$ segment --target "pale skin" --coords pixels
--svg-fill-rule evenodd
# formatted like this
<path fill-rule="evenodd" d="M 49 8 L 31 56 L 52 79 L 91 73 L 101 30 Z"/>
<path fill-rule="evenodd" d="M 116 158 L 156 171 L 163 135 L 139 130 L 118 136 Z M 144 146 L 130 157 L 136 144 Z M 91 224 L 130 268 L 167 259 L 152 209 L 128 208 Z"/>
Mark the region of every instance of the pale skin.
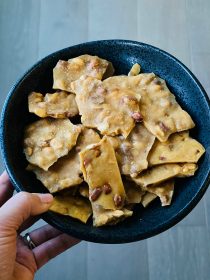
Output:
<path fill-rule="evenodd" d="M 37 220 L 39 215 L 47 211 L 52 203 L 53 199 L 52 195 L 48 194 L 31 194 L 24 192 L 19 193 L 13 196 L 13 189 L 6 171 L 0 177 L 0 280 L 29 280 L 34 279 L 35 272 L 50 260 L 76 244 L 80 241 L 69 236 L 48 225 L 42 227 L 30 233 L 30 237 L 36 245 L 36 249 L 30 250 L 23 241 L 23 238 L 20 234 L 29 227 Z"/>

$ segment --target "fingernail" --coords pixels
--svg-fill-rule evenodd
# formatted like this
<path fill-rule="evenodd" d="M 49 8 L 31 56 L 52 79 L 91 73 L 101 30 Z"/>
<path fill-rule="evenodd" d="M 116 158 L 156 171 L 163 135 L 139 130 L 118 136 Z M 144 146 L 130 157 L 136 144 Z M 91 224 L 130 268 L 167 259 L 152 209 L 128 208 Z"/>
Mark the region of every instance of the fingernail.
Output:
<path fill-rule="evenodd" d="M 53 196 L 52 195 L 47 193 L 48 194 L 37 194 L 40 198 L 41 202 L 44 203 L 49 204 L 53 202 Z"/>

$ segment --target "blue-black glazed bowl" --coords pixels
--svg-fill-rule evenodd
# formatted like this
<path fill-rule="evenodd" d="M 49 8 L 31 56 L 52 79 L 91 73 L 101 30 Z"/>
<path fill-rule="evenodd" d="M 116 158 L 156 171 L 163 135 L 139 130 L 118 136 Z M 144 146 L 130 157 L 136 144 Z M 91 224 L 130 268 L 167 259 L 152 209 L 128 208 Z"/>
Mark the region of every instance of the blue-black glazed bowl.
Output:
<path fill-rule="evenodd" d="M 13 87 L 9 93 L 4 105 L 1 120 L 1 148 L 4 162 L 8 173 L 14 186 L 17 191 L 42 192 L 46 192 L 46 190 L 33 174 L 25 170 L 27 163 L 22 150 L 22 146 L 23 130 L 25 125 L 33 121 L 36 117 L 28 112 L 27 99 L 28 93 L 32 91 L 50 92 L 52 88 L 52 70 L 59 59 L 66 60 L 70 58 L 85 54 L 97 55 L 112 62 L 116 70 L 115 74 L 127 74 L 129 70 L 134 63 L 140 63 L 143 72 L 154 72 L 162 78 L 166 80 L 168 86 L 175 95 L 178 102 L 192 117 L 197 126 L 191 131 L 191 135 L 201 142 L 206 149 L 206 152 L 199 162 L 199 168 L 194 177 L 177 179 L 175 186 L 175 193 L 172 205 L 168 207 L 161 207 L 158 200 L 153 202 L 148 208 L 144 209 L 139 205 L 135 208 L 134 215 L 130 218 L 117 225 L 113 226 L 97 228 L 93 227 L 91 221 L 85 225 L 74 219 L 49 212 L 43 215 L 43 219 L 47 222 L 60 230 L 80 239 L 101 243 L 123 243 L 141 240 L 155 235 L 168 229 L 180 221 L 193 209 L 203 196 L 208 186 L 210 177 L 210 161 L 209 157 L 210 149 L 210 102 L 202 86 L 193 74 L 179 61 L 174 57 L 167 53 L 155 47 L 145 44 L 133 41 L 121 40 L 106 40 L 85 43 L 70 47 L 51 54 L 38 62 L 21 77 Z"/>

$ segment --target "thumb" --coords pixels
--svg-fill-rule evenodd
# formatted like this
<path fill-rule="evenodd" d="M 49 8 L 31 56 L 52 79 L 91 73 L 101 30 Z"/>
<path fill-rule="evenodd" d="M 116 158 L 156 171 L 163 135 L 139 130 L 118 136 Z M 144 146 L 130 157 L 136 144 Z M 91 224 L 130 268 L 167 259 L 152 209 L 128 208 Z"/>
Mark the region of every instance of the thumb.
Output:
<path fill-rule="evenodd" d="M 3 205 L 0 209 L 0 234 L 6 231 L 6 232 L 11 231 L 17 231 L 22 224 L 31 216 L 35 216 L 43 213 L 47 211 L 49 208 L 53 200 L 53 196 L 50 194 L 33 194 L 25 192 L 20 192 L 14 196 Z"/>

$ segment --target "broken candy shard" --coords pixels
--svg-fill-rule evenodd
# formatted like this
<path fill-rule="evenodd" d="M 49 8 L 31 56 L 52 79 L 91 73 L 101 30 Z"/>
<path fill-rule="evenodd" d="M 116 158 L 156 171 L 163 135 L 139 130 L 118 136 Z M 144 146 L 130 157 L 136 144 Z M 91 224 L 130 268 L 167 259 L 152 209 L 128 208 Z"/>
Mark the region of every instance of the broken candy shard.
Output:
<path fill-rule="evenodd" d="M 138 122 L 141 118 L 139 107 L 139 103 L 140 95 L 135 93 L 137 92 L 132 89 L 128 88 L 121 89 L 119 80 L 119 86 L 112 88 L 112 78 L 107 79 L 102 82 L 92 77 L 87 77 L 83 76 L 78 80 L 72 83 L 72 87 L 76 95 L 76 100 L 79 110 L 81 117 L 81 121 L 84 126 L 95 128 L 99 130 L 103 135 L 108 135 L 113 136 L 122 134 L 126 138 L 134 127 L 136 122 Z"/>
<path fill-rule="evenodd" d="M 81 130 L 80 126 L 73 125 L 69 119 L 42 119 L 28 125 L 25 129 L 24 134 L 24 152 L 28 161 L 32 164 L 37 166 L 45 170 L 45 171 L 58 160 L 58 158 L 65 156 L 76 144 L 77 139 Z"/>
<path fill-rule="evenodd" d="M 71 83 L 72 82 L 79 79 L 83 75 L 90 76 L 100 80 L 105 76 L 107 77 L 112 75 L 114 73 L 114 69 L 112 65 L 109 61 L 100 58 L 96 56 L 92 56 L 85 54 L 87 55 L 82 55 L 75 58 L 70 59 L 67 61 L 59 60 L 57 64 L 53 70 L 53 80 L 54 78 L 53 88 L 56 89 L 66 90 L 67 91 L 72 92 L 72 88 Z"/>
<path fill-rule="evenodd" d="M 171 202 L 174 192 L 174 179 L 170 179 L 172 180 L 165 181 L 158 184 L 157 184 L 150 186 L 147 187 L 147 191 L 158 196 L 160 199 L 162 206 L 167 206 L 171 204 Z"/>
<path fill-rule="evenodd" d="M 153 167 L 143 172 L 135 178 L 131 178 L 135 183 L 147 191 L 146 187 L 150 185 L 159 183 L 174 177 L 184 177 L 193 176 L 195 172 L 197 169 L 197 165 L 195 164 L 186 163 L 184 164 L 164 164 L 156 166 Z"/>
<path fill-rule="evenodd" d="M 64 215 L 77 219 L 84 223 L 86 223 L 89 217 L 91 216 L 92 212 L 91 204 L 90 204 L 89 200 L 85 199 L 85 198 L 67 195 L 63 196 L 64 195 L 58 195 L 54 197 L 54 200 L 49 210 Z"/>
<path fill-rule="evenodd" d="M 42 95 L 41 93 L 35 92 L 31 92 L 28 97 L 28 100 L 29 112 L 33 113 L 42 118 L 48 117 L 59 118 L 69 118 L 78 115 L 79 111 L 75 100 L 75 95 L 64 91 L 59 91 L 61 92 L 49 93 L 45 94 L 47 95 Z"/>
<path fill-rule="evenodd" d="M 139 86 L 141 89 L 141 95 L 140 110 L 144 120 L 144 123 L 148 130 L 156 136 L 161 142 L 165 142 L 171 134 L 177 132 L 187 130 L 193 128 L 195 125 L 189 114 L 180 107 L 176 100 L 174 95 L 170 92 L 164 80 L 163 80 L 151 73 L 152 74 L 141 74 L 135 77 L 140 78 Z"/>
<path fill-rule="evenodd" d="M 132 131 L 126 139 L 122 136 L 116 137 L 109 137 L 110 140 L 115 150 L 119 166 L 122 174 L 129 175 L 133 177 L 137 176 L 142 170 L 147 169 L 148 165 L 147 157 L 152 147 L 155 140 L 155 136 L 146 129 L 143 124 L 136 124 L 135 128 Z"/>
<path fill-rule="evenodd" d="M 161 142 L 157 140 L 155 142 L 151 150 L 148 158 L 149 164 L 150 166 L 159 164 L 168 163 L 175 163 L 184 162 L 193 163 L 197 163 L 199 159 L 203 154 L 205 151 L 204 147 L 197 141 L 189 136 L 189 132 L 179 132 L 181 133 L 176 133 L 171 135 L 166 142 Z"/>
<path fill-rule="evenodd" d="M 125 197 L 125 192 L 122 180 L 116 158 L 114 150 L 112 146 L 107 137 L 103 137 L 103 139 L 97 144 L 87 146 L 80 154 L 80 159 L 81 169 L 83 172 L 84 180 L 88 183 L 89 187 L 90 199 L 92 198 L 92 205 L 98 205 L 105 209 L 110 209 L 114 210 L 123 208 Z M 108 184 L 110 186 L 111 192 L 106 193 L 103 186 Z"/>
<path fill-rule="evenodd" d="M 125 208 L 114 210 L 107 210 L 97 205 L 93 205 L 93 224 L 96 228 L 97 227 L 108 225 L 114 225 L 122 221 L 126 218 L 132 216 L 133 212 Z"/>

